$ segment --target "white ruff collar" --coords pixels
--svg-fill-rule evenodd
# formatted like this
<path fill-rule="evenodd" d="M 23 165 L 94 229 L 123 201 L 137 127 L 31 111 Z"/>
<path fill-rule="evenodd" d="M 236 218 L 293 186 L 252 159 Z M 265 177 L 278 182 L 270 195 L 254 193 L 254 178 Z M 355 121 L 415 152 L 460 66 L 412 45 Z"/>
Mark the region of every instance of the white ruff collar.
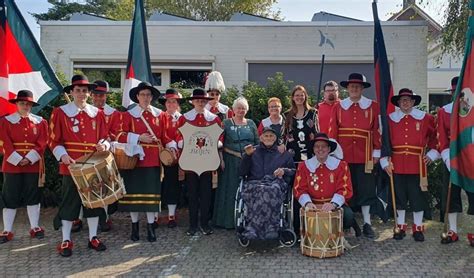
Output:
<path fill-rule="evenodd" d="M 109 116 L 113 114 L 113 113 L 117 110 L 113 108 L 107 104 L 105 104 L 104 107 L 103 111 L 106 116 Z"/>
<path fill-rule="evenodd" d="M 144 110 L 138 105 L 135 106 L 127 112 L 135 118 L 140 118 L 142 114 L 145 110 Z M 162 112 L 163 111 L 159 109 L 150 105 L 146 110 L 148 111 L 155 117 L 159 116 Z"/>
<path fill-rule="evenodd" d="M 223 114 L 227 114 L 227 112 L 228 112 L 230 108 L 227 106 L 219 102 L 216 107 L 219 112 Z M 212 107 L 211 107 L 210 103 L 207 103 L 205 107 L 207 110 L 211 110 Z"/>
<path fill-rule="evenodd" d="M 372 104 L 372 100 L 367 98 L 363 96 L 361 96 L 361 99 L 357 102 L 359 105 L 361 109 L 367 109 Z M 340 105 L 344 110 L 348 110 L 354 103 L 349 97 L 341 101 L 340 100 Z"/>
<path fill-rule="evenodd" d="M 453 102 L 450 103 L 442 107 L 445 111 L 446 112 L 450 114 L 452 113 L 453 103 Z"/>
<path fill-rule="evenodd" d="M 272 125 L 273 124 L 270 117 L 268 117 L 264 119 L 263 118 L 262 123 L 263 127 L 268 127 Z M 283 121 L 283 117 L 281 115 L 278 123 L 279 124 L 281 125 Z"/>
<path fill-rule="evenodd" d="M 314 173 L 316 170 L 321 164 L 314 155 L 311 159 L 307 160 L 304 162 L 306 167 L 310 170 L 311 173 Z M 339 166 L 340 160 L 332 156 L 328 156 L 328 157 L 325 163 L 323 164 L 330 170 L 334 170 Z"/>
<path fill-rule="evenodd" d="M 391 113 L 389 116 L 391 120 L 392 120 L 397 123 L 400 122 L 400 121 L 406 114 L 402 112 L 399 108 L 396 108 L 396 111 Z M 417 120 L 422 120 L 425 116 L 426 113 L 425 112 L 415 108 L 413 108 L 411 112 L 407 115 L 413 116 L 412 117 Z"/>
<path fill-rule="evenodd" d="M 198 113 L 194 110 L 196 109 L 193 109 L 184 114 L 184 117 L 187 119 L 185 120 L 191 121 L 195 120 L 196 117 Z M 206 121 L 213 121 L 217 116 L 206 109 L 205 108 L 203 114 Z"/>
<path fill-rule="evenodd" d="M 19 113 L 17 112 L 15 113 L 14 113 L 5 117 L 9 122 L 13 124 L 17 124 L 21 119 L 21 117 Z M 35 124 L 39 124 L 42 120 L 43 118 L 39 116 L 29 113 L 27 117 L 29 118 L 29 120 Z"/>
<path fill-rule="evenodd" d="M 60 107 L 63 111 L 68 117 L 74 117 L 77 115 L 82 111 L 84 111 L 89 117 L 94 118 L 95 118 L 99 110 L 99 109 L 89 104 L 85 104 L 87 105 L 82 109 L 76 106 L 74 102 L 71 102 Z"/>

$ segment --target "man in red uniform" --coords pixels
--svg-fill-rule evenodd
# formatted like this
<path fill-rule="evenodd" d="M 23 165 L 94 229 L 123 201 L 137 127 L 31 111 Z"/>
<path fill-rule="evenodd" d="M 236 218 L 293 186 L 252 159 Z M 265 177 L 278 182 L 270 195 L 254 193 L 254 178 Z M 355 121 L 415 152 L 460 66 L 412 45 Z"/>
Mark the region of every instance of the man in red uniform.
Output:
<path fill-rule="evenodd" d="M 363 89 L 371 86 L 362 74 L 358 73 L 351 73 L 347 81 L 340 82 L 340 85 L 348 90 L 349 97 L 335 104 L 332 113 L 329 130 L 329 137 L 334 139 L 341 145 L 345 161 L 349 163 L 354 192 L 354 195 L 351 201 L 351 206 L 356 207 L 361 206 L 364 223 L 363 228 L 363 235 L 369 238 L 374 238 L 375 234 L 371 226 L 370 211 L 370 206 L 377 202 L 376 191 L 375 177 L 373 173 L 374 166 L 378 161 L 380 157 L 379 107 L 378 103 L 372 100 L 362 96 Z M 354 220 L 356 235 L 360 233 Z"/>
<path fill-rule="evenodd" d="M 410 89 L 404 88 L 400 90 L 398 95 L 391 98 L 391 103 L 400 108 L 393 112 L 389 116 L 390 138 L 392 146 L 392 155 L 391 160 L 393 167 L 390 165 L 388 157 L 384 157 L 381 161 L 381 166 L 389 175 L 393 175 L 395 189 L 397 213 L 397 222 L 400 232 L 393 235 L 394 239 L 399 240 L 403 239 L 406 234 L 407 225 L 405 222 L 405 214 L 408 202 L 413 212 L 414 223 L 412 228 L 414 241 L 424 241 L 424 228 L 422 224 L 424 210 L 426 207 L 426 199 L 423 195 L 423 191 L 427 191 L 428 182 L 426 164 L 438 159 L 439 154 L 436 148 L 436 134 L 434 117 L 427 113 L 415 108 L 421 101 L 421 97 L 415 94 Z M 426 148 L 430 148 L 429 152 L 425 153 Z"/>
<path fill-rule="evenodd" d="M 3 142 L 4 153 L 4 157 L 2 165 L 2 171 L 4 174 L 4 182 L 0 198 L 0 209 L 3 209 L 3 217 L 4 229 L 0 236 L 0 244 L 14 239 L 12 230 L 17 208 L 26 206 L 31 229 L 30 232 L 31 237 L 40 239 L 44 237 L 44 230 L 39 225 L 41 191 L 39 187 L 43 185 L 44 181 L 44 162 L 43 157 L 45 149 L 47 145 L 48 133 L 48 126 L 46 121 L 41 117 L 31 113 L 31 107 L 38 105 L 33 99 L 33 92 L 26 90 L 20 90 L 15 98 L 8 101 L 17 105 L 17 112 L 0 119 L 0 142 Z"/>
<path fill-rule="evenodd" d="M 199 177 L 195 172 L 186 171 L 185 176 L 185 180 L 188 189 L 190 225 L 186 235 L 193 236 L 198 231 L 198 219 L 200 221 L 200 227 L 203 234 L 208 235 L 212 234 L 213 231 L 209 225 L 209 214 L 211 206 L 212 186 L 212 171 L 203 172 Z M 182 126 L 187 122 L 192 125 L 199 127 L 205 127 L 216 123 L 221 125 L 221 121 L 218 116 L 205 109 L 207 102 L 212 99 L 208 95 L 203 89 L 199 88 L 193 90 L 192 96 L 188 99 L 192 101 L 194 108 L 181 116 L 178 122 L 178 128 Z M 183 147 L 183 139 L 182 134 L 178 133 L 177 139 L 179 148 Z M 223 139 L 221 135 L 218 143 L 218 147 L 221 148 Z"/>
<path fill-rule="evenodd" d="M 443 183 L 442 206 L 444 211 L 446 210 L 447 194 L 449 182 L 450 160 L 449 150 L 450 140 L 450 119 L 453 106 L 453 101 L 438 110 L 437 121 L 438 150 L 441 154 L 442 159 L 446 165 L 446 169 L 443 169 L 444 171 L 445 182 Z M 458 241 L 459 239 L 457 232 L 457 215 L 462 212 L 461 187 L 452 184 L 451 189 L 451 195 L 450 206 L 448 216 L 449 229 L 446 238 L 442 238 L 441 243 L 446 244 Z M 466 191 L 469 206 L 467 212 L 470 215 L 474 215 L 474 193 Z M 454 94 L 458 81 L 458 76 L 451 79 L 451 87 L 448 91 Z M 471 246 L 474 247 L 474 233 L 468 233 L 467 237 Z"/>
<path fill-rule="evenodd" d="M 334 105 L 340 101 L 339 96 L 339 87 L 336 82 L 331 80 L 325 83 L 323 87 L 324 93 L 324 98 L 322 102 L 317 106 L 319 120 L 320 132 L 327 134 L 329 131 L 329 125 Z"/>
<path fill-rule="evenodd" d="M 219 117 L 221 121 L 228 118 L 232 118 L 234 114 L 232 110 L 227 106 L 221 103 L 220 100 L 221 94 L 225 92 L 225 86 L 224 81 L 220 72 L 216 71 L 212 71 L 207 77 L 205 84 L 205 90 L 211 98 L 209 102 L 207 103 L 205 108 Z"/>
<path fill-rule="evenodd" d="M 329 139 L 327 135 L 323 133 L 317 133 L 313 141 L 313 147 L 314 157 L 299 164 L 294 183 L 294 197 L 298 200 L 302 207 L 316 209 L 316 204 L 320 204 L 323 211 L 331 211 L 339 208 L 343 208 L 343 228 L 346 230 L 352 227 L 354 219 L 352 209 L 346 205 L 352 196 L 352 188 L 351 177 L 347 163 L 334 157 L 328 155 L 337 149 L 337 143 Z"/>
<path fill-rule="evenodd" d="M 97 232 L 99 216 L 104 214 L 104 209 L 100 208 L 92 209 L 88 209 L 82 206 L 81 199 L 68 169 L 69 164 L 74 164 L 76 159 L 84 155 L 93 153 L 95 151 L 104 151 L 109 149 L 110 145 L 106 140 L 108 136 L 104 113 L 97 108 L 87 103 L 92 90 L 98 86 L 89 82 L 86 76 L 80 75 L 74 75 L 72 79 L 71 85 L 64 88 L 64 92 L 70 92 L 73 97 L 74 101 L 53 110 L 50 121 L 50 135 L 49 146 L 57 160 L 60 161 L 60 173 L 63 177 L 62 182 L 62 200 L 59 206 L 58 213 L 54 220 L 54 226 L 56 230 L 62 227 L 63 242 L 58 246 L 58 250 L 61 256 L 68 257 L 72 255 L 73 244 L 70 236 L 72 225 L 72 221 L 78 218 L 81 207 L 88 222 L 89 230 L 89 238 L 88 247 L 97 251 L 103 251 L 107 248 L 97 237 Z"/>

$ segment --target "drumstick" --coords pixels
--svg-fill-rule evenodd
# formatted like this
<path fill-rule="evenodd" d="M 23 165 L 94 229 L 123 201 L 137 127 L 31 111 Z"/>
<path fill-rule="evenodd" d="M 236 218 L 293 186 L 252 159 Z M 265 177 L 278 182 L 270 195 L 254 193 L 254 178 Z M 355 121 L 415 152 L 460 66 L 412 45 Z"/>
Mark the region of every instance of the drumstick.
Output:
<path fill-rule="evenodd" d="M 84 162 L 78 162 L 83 165 L 86 164 L 94 164 L 92 163 L 87 163 L 90 158 L 98 151 L 96 150 L 95 150 L 91 153 L 90 154 Z M 98 144 L 102 144 L 105 140 L 106 139 L 101 139 Z"/>
<path fill-rule="evenodd" d="M 162 146 L 161 142 L 156 136 L 149 124 L 145 119 L 142 114 L 140 117 L 143 122 L 145 125 L 148 131 L 153 137 L 154 140 L 157 141 L 159 146 Z"/>

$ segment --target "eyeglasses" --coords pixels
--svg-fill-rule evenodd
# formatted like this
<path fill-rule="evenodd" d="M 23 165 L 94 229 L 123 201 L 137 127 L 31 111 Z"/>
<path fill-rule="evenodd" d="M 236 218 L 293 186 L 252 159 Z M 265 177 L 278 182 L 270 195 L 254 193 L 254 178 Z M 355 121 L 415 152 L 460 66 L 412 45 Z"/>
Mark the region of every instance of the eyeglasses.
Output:
<path fill-rule="evenodd" d="M 152 97 L 152 94 L 138 94 L 139 96 L 146 97 Z"/>
<path fill-rule="evenodd" d="M 277 109 L 282 107 L 280 106 L 276 106 L 278 105 L 274 106 L 268 106 L 269 109 Z"/>
<path fill-rule="evenodd" d="M 328 92 L 334 92 L 338 90 L 334 89 L 326 89 L 323 91 Z"/>

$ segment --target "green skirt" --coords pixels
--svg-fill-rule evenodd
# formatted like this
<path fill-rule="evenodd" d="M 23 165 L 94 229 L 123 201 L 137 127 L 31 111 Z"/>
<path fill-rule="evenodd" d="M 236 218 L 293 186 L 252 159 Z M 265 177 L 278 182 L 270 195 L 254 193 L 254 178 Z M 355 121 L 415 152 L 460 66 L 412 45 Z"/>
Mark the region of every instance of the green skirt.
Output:
<path fill-rule="evenodd" d="M 234 217 L 235 196 L 240 183 L 239 170 L 241 159 L 225 152 L 223 155 L 225 166 L 224 170 L 219 177 L 218 186 L 216 193 L 213 214 L 213 221 L 214 225 L 229 229 L 235 228 Z"/>
<path fill-rule="evenodd" d="M 161 188 L 161 167 L 140 167 L 132 170 L 121 171 L 121 176 L 123 177 L 126 190 L 126 193 L 123 198 L 119 200 L 119 210 L 129 212 L 159 212 L 160 210 L 161 194 L 160 196 Z"/>

